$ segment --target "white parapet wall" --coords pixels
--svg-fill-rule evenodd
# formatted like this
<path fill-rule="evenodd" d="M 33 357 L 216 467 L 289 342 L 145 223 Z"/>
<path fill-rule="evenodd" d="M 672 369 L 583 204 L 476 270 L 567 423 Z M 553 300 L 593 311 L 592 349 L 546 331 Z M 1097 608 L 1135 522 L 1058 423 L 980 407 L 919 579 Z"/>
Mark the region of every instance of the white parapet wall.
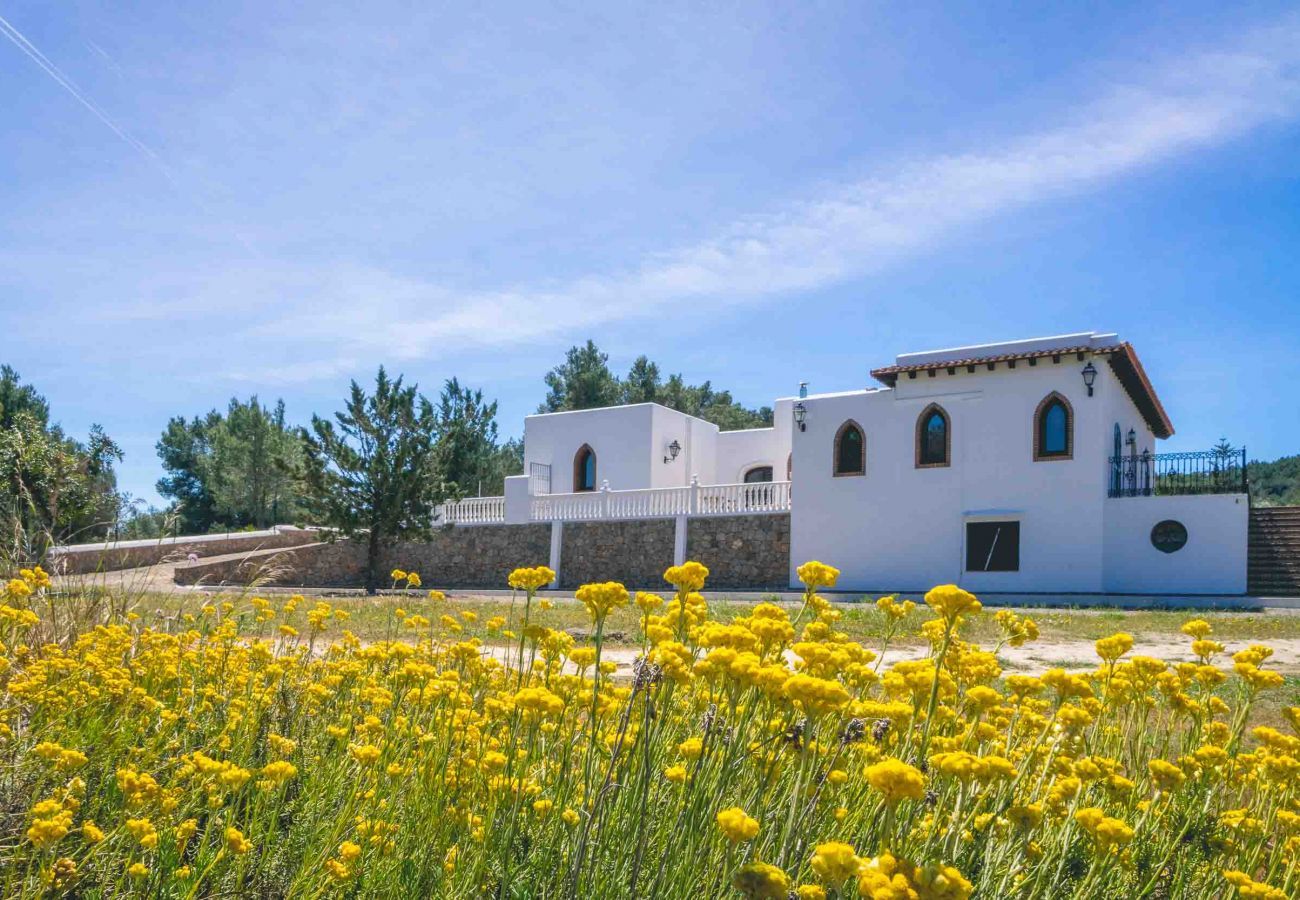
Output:
<path fill-rule="evenodd" d="M 1247 586 L 1249 499 L 1245 494 L 1213 494 L 1114 498 L 1106 500 L 1104 514 L 1104 590 L 1109 593 L 1134 594 L 1244 594 Z M 1161 551 L 1153 542 L 1153 530 L 1163 522 L 1179 523 L 1186 531 L 1186 544 L 1172 553 Z"/>

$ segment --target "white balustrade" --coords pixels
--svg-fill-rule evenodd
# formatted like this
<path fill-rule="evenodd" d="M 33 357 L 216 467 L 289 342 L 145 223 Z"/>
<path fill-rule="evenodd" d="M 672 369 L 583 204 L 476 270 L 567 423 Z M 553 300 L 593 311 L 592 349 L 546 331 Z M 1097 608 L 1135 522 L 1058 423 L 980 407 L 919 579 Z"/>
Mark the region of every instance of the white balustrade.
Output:
<path fill-rule="evenodd" d="M 724 515 L 784 512 L 790 510 L 790 481 L 777 482 L 773 481 L 735 484 L 699 485 L 695 515 Z"/>
<path fill-rule="evenodd" d="M 589 492 L 550 494 L 532 497 L 531 518 L 536 521 L 603 519 L 603 495 L 608 492 Z"/>
<path fill-rule="evenodd" d="M 531 518 L 535 521 L 576 521 L 600 519 L 634 519 L 788 512 L 790 508 L 790 482 L 764 482 L 720 485 L 697 485 L 655 489 L 607 490 L 533 496 L 531 504 Z"/>
<path fill-rule="evenodd" d="M 783 481 L 661 488 L 625 490 L 602 490 L 573 493 L 535 495 L 530 498 L 530 517 L 532 521 L 578 521 L 608 519 L 636 519 L 780 513 L 789 511 L 791 503 L 791 482 Z M 445 503 L 437 509 L 438 524 L 468 525 L 506 522 L 505 497 L 480 497 Z"/>
<path fill-rule="evenodd" d="M 468 498 L 443 504 L 437 508 L 437 524 L 475 524 L 500 523 L 505 521 L 505 498 L 501 496 Z"/>

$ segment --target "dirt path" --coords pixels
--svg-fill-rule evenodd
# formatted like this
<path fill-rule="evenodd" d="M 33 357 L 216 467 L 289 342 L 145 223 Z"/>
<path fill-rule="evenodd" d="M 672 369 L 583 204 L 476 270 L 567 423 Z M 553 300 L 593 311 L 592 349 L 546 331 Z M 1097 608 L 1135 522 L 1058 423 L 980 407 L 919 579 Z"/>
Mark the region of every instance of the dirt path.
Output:
<path fill-rule="evenodd" d="M 188 559 L 182 559 L 160 562 L 150 566 L 75 575 L 60 576 L 53 579 L 56 590 L 74 590 L 88 588 L 96 588 L 126 591 L 130 593 L 154 593 L 193 592 L 200 589 L 196 586 L 176 584 L 174 580 L 174 573 L 178 565 L 186 564 Z M 215 563 L 238 560 L 269 558 L 297 548 L 290 547 L 237 552 L 226 554 L 199 557 L 202 563 Z"/>
<path fill-rule="evenodd" d="M 998 656 L 1006 674 L 1039 674 L 1053 668 L 1072 670 L 1093 670 L 1100 664 L 1092 641 L 1040 641 L 1018 648 L 1004 647 Z M 1129 656 L 1142 655 L 1154 657 L 1170 663 L 1195 660 L 1188 648 L 1188 639 L 1170 640 L 1145 640 L 1136 643 Z M 1266 666 L 1288 674 L 1300 674 L 1300 639 L 1288 638 L 1261 642 L 1273 648 L 1275 653 Z M 638 648 L 612 647 L 603 649 L 602 659 L 617 663 L 619 674 L 627 674 L 641 652 Z M 926 654 L 926 647 L 914 645 L 888 650 L 884 655 L 882 669 L 899 661 L 923 658 Z M 505 663 L 516 649 L 502 646 L 485 646 L 484 653 Z M 1229 654 L 1254 642 L 1233 642 L 1225 645 Z M 1226 655 L 1218 659 L 1219 666 L 1230 665 L 1230 657 Z M 788 662 L 793 663 L 794 655 L 787 653 Z"/>

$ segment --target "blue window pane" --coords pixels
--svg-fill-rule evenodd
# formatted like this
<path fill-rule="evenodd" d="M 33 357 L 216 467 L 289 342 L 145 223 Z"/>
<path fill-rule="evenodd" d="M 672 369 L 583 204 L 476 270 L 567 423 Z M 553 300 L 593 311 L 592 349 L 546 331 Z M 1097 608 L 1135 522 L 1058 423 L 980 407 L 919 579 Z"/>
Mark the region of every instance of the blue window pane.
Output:
<path fill-rule="evenodd" d="M 941 413 L 934 411 L 927 417 L 924 427 L 924 441 L 922 451 L 922 462 L 928 464 L 945 463 L 947 454 L 947 423 Z"/>
<path fill-rule="evenodd" d="M 595 485 L 595 458 L 593 453 L 588 452 L 583 463 L 583 487 L 587 489 L 594 489 Z"/>
<path fill-rule="evenodd" d="M 1050 454 L 1064 454 L 1068 452 L 1068 417 L 1064 406 L 1059 402 L 1054 402 L 1044 411 L 1042 423 L 1042 435 L 1041 448 L 1043 453 Z"/>

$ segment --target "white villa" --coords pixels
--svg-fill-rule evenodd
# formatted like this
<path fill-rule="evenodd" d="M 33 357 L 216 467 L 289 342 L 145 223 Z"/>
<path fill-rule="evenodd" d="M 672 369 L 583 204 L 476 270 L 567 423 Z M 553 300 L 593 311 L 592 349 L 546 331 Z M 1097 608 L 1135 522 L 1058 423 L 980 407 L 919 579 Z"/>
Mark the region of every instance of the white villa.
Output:
<path fill-rule="evenodd" d="M 839 589 L 914 592 L 949 581 L 978 592 L 1022 594 L 1242 594 L 1246 591 L 1249 506 L 1242 452 L 1157 454 L 1156 441 L 1173 435 L 1173 427 L 1132 346 L 1112 334 L 1086 333 L 899 355 L 892 364 L 872 371 L 876 386 L 777 399 L 773 427 L 724 432 L 709 422 L 652 403 L 529 416 L 525 421 L 525 474 L 508 479 L 504 497 L 467 499 L 442 510 L 445 521 L 458 525 L 653 519 L 678 520 L 678 557 L 684 553 L 686 520 L 702 516 L 789 515 L 789 583 L 799 562 L 815 558 L 842 569 Z"/>

